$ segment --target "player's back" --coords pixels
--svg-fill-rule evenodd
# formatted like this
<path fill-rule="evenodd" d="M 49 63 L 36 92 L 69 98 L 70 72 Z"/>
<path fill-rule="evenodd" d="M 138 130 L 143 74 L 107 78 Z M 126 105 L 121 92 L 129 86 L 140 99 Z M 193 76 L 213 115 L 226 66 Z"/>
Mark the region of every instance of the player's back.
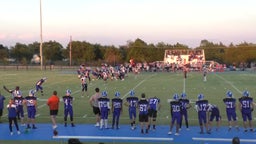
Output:
<path fill-rule="evenodd" d="M 170 104 L 172 114 L 179 113 L 180 113 L 181 109 L 181 103 L 178 101 L 171 101 Z"/>
<path fill-rule="evenodd" d="M 253 99 L 250 97 L 243 97 L 239 98 L 239 100 L 240 104 L 241 102 L 241 106 L 242 110 L 246 110 L 250 111 L 252 102 L 253 102 Z"/>
<path fill-rule="evenodd" d="M 236 99 L 234 98 L 224 98 L 223 101 L 224 102 L 226 106 L 226 110 L 235 110 L 236 106 Z"/>
<path fill-rule="evenodd" d="M 129 108 L 136 108 L 138 103 L 138 97 L 127 97 L 127 101 L 129 105 Z"/>
<path fill-rule="evenodd" d="M 37 99 L 37 98 L 33 96 L 34 97 L 28 96 L 25 97 L 26 105 L 28 108 L 31 107 L 35 107 L 35 102 Z"/>
<path fill-rule="evenodd" d="M 207 111 L 209 111 L 216 114 L 217 113 L 219 113 L 219 108 L 215 105 L 210 104 L 208 107 Z"/>
<path fill-rule="evenodd" d="M 108 110 L 109 108 L 109 98 L 105 97 L 101 97 L 98 99 L 99 107 L 101 110 Z"/>
<path fill-rule="evenodd" d="M 14 101 L 17 106 L 22 106 L 23 105 L 23 101 L 25 99 L 21 96 L 18 97 L 17 95 L 15 98 L 14 96 Z"/>
<path fill-rule="evenodd" d="M 112 101 L 112 105 L 114 109 L 121 109 L 122 107 L 122 99 L 118 98 L 113 98 Z"/>
<path fill-rule="evenodd" d="M 149 103 L 148 102 L 146 99 L 142 99 L 138 101 L 139 113 L 142 114 L 147 114 L 148 112 Z"/>
<path fill-rule="evenodd" d="M 208 101 L 209 100 L 198 100 L 196 103 L 198 112 L 206 112 L 207 111 Z"/>

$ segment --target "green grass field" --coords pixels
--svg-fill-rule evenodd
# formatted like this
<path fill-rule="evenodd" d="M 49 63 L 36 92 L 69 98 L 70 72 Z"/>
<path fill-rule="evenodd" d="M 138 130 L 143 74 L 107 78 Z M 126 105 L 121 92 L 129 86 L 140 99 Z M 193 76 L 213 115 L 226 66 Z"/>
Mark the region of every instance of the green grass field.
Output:
<path fill-rule="evenodd" d="M 173 94 L 176 93 L 180 94 L 185 90 L 187 97 L 192 101 L 192 108 L 189 109 L 189 125 L 198 125 L 197 114 L 193 107 L 198 94 L 200 93 L 204 94 L 205 98 L 209 100 L 210 103 L 218 105 L 221 111 L 222 119 L 223 120 L 222 125 L 227 126 L 224 103 L 221 100 L 226 97 L 227 90 L 231 90 L 236 98 L 240 97 L 242 92 L 245 90 L 249 91 L 252 97 L 256 94 L 255 84 L 256 76 L 254 72 L 246 71 L 243 72 L 237 71 L 236 72 L 208 73 L 207 78 L 207 82 L 203 82 L 202 73 L 196 72 L 192 72 L 188 73 L 188 77 L 184 82 L 183 73 L 151 72 L 145 72 L 135 76 L 130 72 L 124 81 L 116 80 L 104 82 L 103 80 L 93 80 L 88 86 L 88 92 L 90 96 L 94 93 L 94 88 L 99 87 L 101 91 L 106 90 L 109 98 L 113 98 L 115 91 L 119 91 L 124 99 L 129 96 L 129 91 L 134 88 L 136 96 L 140 97 L 141 93 L 145 93 L 147 97 L 156 96 L 160 98 L 162 107 L 158 114 L 157 123 L 163 125 L 168 125 L 170 121 L 170 109 L 168 99 L 172 99 Z M 92 112 L 92 109 L 89 104 L 89 97 L 81 97 L 80 81 L 77 76 L 75 71 L 68 70 L 57 71 L 59 70 L 51 71 L 22 71 L 0 71 L 1 80 L 0 81 L 1 93 L 8 99 L 4 102 L 6 106 L 10 95 L 2 87 L 4 84 L 8 89 L 13 89 L 17 86 L 20 86 L 24 96 L 28 95 L 28 91 L 35 88 L 35 84 L 41 77 L 48 77 L 47 81 L 43 84 L 44 92 L 44 96 L 41 96 L 38 92 L 38 110 L 36 119 L 37 123 L 50 123 L 48 106 L 46 104 L 47 99 L 55 89 L 60 97 L 64 96 L 66 89 L 72 89 L 72 95 L 75 99 L 73 104 L 74 110 L 74 119 L 75 123 L 94 124 L 95 118 Z M 123 112 L 120 119 L 120 124 L 129 124 L 128 113 L 127 107 L 124 106 Z M 63 124 L 63 103 L 61 103 L 59 113 L 57 118 L 59 124 Z M 7 123 L 7 116 L 6 118 L 7 111 L 5 107 L 2 122 Z M 241 126 L 241 115 L 239 111 L 237 111 L 238 116 L 238 120 Z"/>

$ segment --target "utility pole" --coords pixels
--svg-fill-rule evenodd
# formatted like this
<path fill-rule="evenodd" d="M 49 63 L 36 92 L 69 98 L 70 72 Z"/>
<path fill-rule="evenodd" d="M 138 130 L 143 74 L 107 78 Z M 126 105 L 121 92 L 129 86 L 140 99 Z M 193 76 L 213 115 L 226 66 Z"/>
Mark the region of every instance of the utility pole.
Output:
<path fill-rule="evenodd" d="M 69 54 L 70 62 L 70 67 L 72 64 L 72 36 L 70 36 L 69 50 Z"/>
<path fill-rule="evenodd" d="M 42 28 L 42 7 L 41 0 L 40 1 L 40 58 L 41 70 L 43 70 L 43 52 L 42 51 L 43 43 Z"/>

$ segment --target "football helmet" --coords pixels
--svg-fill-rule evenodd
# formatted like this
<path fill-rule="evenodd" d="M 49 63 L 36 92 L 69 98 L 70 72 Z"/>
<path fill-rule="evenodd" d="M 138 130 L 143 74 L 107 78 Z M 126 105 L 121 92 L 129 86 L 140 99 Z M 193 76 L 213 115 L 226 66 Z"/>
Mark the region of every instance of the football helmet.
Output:
<path fill-rule="evenodd" d="M 203 100 L 204 99 L 204 95 L 203 94 L 199 94 L 198 96 L 198 100 Z"/>
<path fill-rule="evenodd" d="M 184 98 L 182 99 L 186 98 L 186 93 L 183 92 L 181 95 L 181 98 Z"/>
<path fill-rule="evenodd" d="M 232 97 L 233 95 L 231 91 L 227 91 L 226 96 L 228 97 Z"/>
<path fill-rule="evenodd" d="M 249 97 L 250 93 L 249 95 L 249 91 L 245 90 L 243 93 L 243 96 L 248 97 Z"/>
<path fill-rule="evenodd" d="M 107 92 L 105 91 L 103 91 L 102 94 L 103 97 L 106 97 L 107 96 Z"/>
<path fill-rule="evenodd" d="M 72 90 L 68 89 L 66 90 L 66 94 L 71 95 L 71 91 Z"/>
<path fill-rule="evenodd" d="M 115 93 L 115 97 L 120 97 L 120 92 L 116 91 Z"/>
<path fill-rule="evenodd" d="M 29 90 L 29 96 L 34 96 L 35 94 L 35 90 Z"/>
<path fill-rule="evenodd" d="M 134 96 L 135 94 L 134 90 L 131 90 L 130 92 L 130 96 Z"/>
<path fill-rule="evenodd" d="M 179 98 L 179 96 L 176 92 L 173 96 L 174 101 L 175 100 L 178 100 Z"/>

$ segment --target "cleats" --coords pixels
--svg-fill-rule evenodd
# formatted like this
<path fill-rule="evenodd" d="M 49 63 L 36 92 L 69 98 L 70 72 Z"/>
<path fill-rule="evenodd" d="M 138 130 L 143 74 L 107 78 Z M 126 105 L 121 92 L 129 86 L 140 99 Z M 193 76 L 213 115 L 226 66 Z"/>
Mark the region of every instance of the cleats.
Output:
<path fill-rule="evenodd" d="M 176 136 L 177 136 L 181 135 L 178 133 L 173 134 Z"/>

